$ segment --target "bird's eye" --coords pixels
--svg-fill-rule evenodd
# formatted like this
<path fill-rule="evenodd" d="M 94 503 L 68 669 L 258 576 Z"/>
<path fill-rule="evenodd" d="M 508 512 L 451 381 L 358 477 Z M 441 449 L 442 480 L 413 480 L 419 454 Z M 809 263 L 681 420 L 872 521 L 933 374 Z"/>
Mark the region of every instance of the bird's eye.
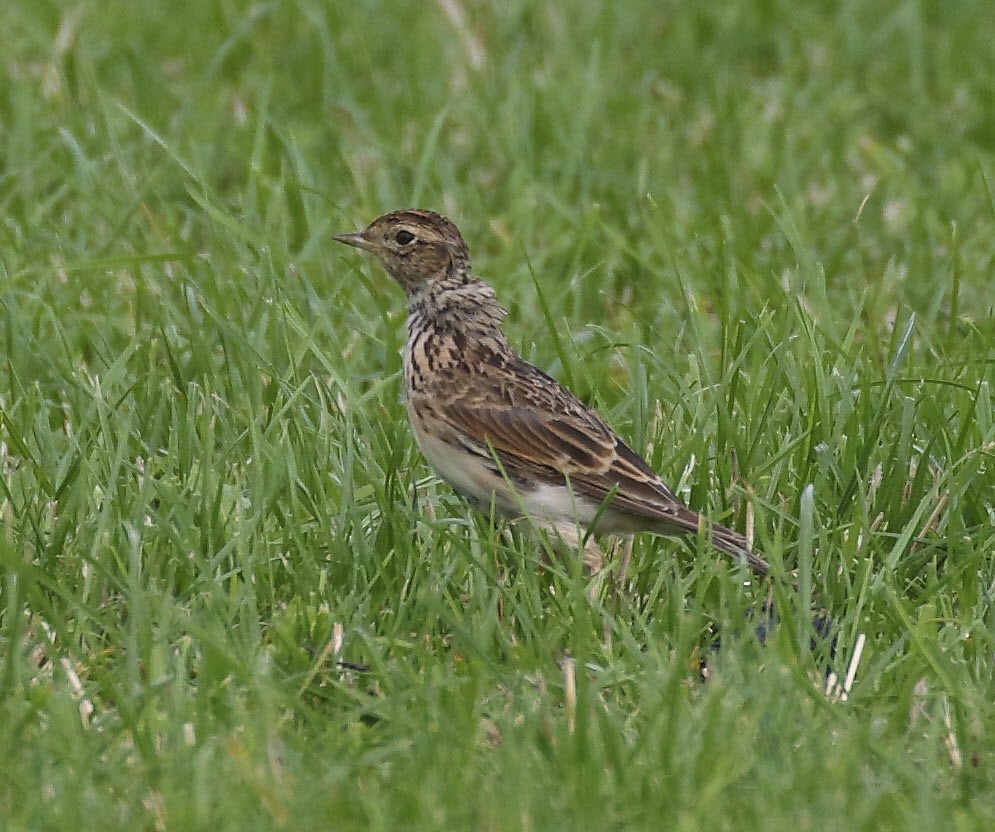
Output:
<path fill-rule="evenodd" d="M 398 231 L 395 238 L 397 243 L 402 246 L 410 244 L 415 238 L 411 232 L 401 229 L 403 230 Z"/>

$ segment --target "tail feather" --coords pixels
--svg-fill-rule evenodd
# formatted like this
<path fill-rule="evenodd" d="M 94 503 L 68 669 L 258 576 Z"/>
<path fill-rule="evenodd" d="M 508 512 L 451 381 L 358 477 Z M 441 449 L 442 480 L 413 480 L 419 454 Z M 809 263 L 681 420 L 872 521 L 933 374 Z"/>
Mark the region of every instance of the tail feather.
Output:
<path fill-rule="evenodd" d="M 759 574 L 768 574 L 770 565 L 762 558 L 751 551 L 747 539 L 741 534 L 719 524 L 715 524 L 710 527 L 713 545 L 721 551 L 731 556 L 738 561 L 747 565 L 755 572 Z"/>
<path fill-rule="evenodd" d="M 770 571 L 769 564 L 761 557 L 753 552 L 746 538 L 737 532 L 718 523 L 710 523 L 700 514 L 681 505 L 678 510 L 668 515 L 665 521 L 657 523 L 652 529 L 658 534 L 676 536 L 695 535 L 703 525 L 709 528 L 713 545 L 719 550 L 746 565 L 757 574 L 765 575 Z"/>

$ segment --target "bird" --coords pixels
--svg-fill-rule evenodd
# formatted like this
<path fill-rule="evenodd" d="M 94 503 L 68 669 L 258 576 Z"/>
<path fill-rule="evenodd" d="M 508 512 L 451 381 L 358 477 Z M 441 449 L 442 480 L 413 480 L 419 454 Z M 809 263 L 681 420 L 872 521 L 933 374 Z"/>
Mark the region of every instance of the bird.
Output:
<path fill-rule="evenodd" d="M 519 356 L 504 333 L 505 310 L 491 285 L 473 274 L 467 245 L 455 223 L 440 214 L 426 209 L 403 209 L 384 214 L 359 231 L 334 235 L 333 240 L 372 254 L 405 292 L 408 310 L 406 342 L 403 351 L 403 371 L 409 421 L 418 448 L 441 479 L 481 511 L 512 520 L 527 519 L 565 549 L 579 552 L 590 577 L 602 570 L 604 555 L 593 535 L 629 535 L 644 531 L 666 536 L 694 535 L 706 527 L 714 547 L 760 575 L 768 573 L 768 563 L 752 550 L 745 536 L 716 522 L 710 523 L 680 500 L 658 473 L 613 430 L 604 418 L 549 375 Z"/>

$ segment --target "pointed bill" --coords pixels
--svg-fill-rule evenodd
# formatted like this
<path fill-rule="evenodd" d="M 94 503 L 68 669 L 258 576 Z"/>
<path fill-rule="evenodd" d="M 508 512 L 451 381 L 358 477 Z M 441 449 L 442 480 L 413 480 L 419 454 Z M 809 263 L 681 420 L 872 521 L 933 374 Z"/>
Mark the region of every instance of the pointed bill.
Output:
<path fill-rule="evenodd" d="M 332 239 L 338 242 L 368 251 L 373 251 L 373 246 L 365 236 L 365 231 L 357 231 L 333 236 Z"/>

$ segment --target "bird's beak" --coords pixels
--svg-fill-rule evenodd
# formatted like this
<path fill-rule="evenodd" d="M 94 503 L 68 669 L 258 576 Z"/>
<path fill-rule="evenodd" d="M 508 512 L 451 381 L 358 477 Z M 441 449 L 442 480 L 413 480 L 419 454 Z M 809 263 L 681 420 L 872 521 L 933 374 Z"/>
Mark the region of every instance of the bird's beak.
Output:
<path fill-rule="evenodd" d="M 368 251 L 374 251 L 375 247 L 367 238 L 364 231 L 357 231 L 333 236 L 333 240 L 341 243 Z"/>

